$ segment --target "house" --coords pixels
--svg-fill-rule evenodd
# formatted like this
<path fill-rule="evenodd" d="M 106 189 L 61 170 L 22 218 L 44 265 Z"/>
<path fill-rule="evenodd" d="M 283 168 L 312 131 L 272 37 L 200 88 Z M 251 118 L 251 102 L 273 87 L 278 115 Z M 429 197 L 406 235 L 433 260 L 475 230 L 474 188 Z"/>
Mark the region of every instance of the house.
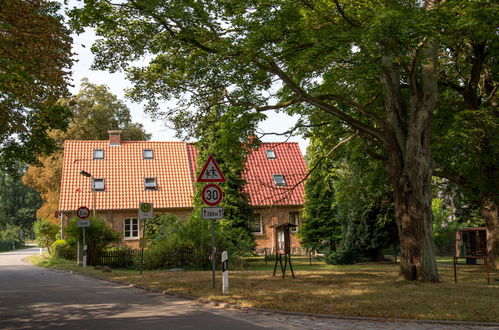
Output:
<path fill-rule="evenodd" d="M 141 202 L 153 203 L 154 214 L 171 213 L 182 218 L 187 217 L 193 210 L 194 185 L 196 178 L 196 161 L 197 153 L 193 143 L 180 142 L 121 141 L 120 131 L 109 131 L 110 137 L 108 141 L 86 141 L 69 140 L 65 141 L 59 207 L 62 224 L 76 216 L 76 210 L 82 206 L 87 206 L 91 211 L 95 210 L 98 217 L 105 218 L 114 230 L 122 233 L 124 243 L 132 247 L 137 247 L 142 234 L 142 223 L 138 219 L 138 207 Z M 247 182 L 245 189 L 255 213 L 255 218 L 248 224 L 255 236 L 259 252 L 272 252 L 274 245 L 271 224 L 289 222 L 299 225 L 304 199 L 304 180 L 306 172 L 306 165 L 297 143 L 264 143 L 249 156 L 243 177 Z M 293 235 L 291 245 L 294 250 L 300 250 L 300 241 Z"/>

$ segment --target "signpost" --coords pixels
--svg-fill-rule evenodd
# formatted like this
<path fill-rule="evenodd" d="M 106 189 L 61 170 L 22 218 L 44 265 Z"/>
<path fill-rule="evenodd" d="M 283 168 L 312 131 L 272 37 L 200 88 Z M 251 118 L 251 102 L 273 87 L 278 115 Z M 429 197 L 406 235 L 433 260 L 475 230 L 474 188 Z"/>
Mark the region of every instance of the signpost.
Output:
<path fill-rule="evenodd" d="M 86 268 L 87 262 L 87 247 L 85 237 L 85 228 L 90 226 L 90 220 L 86 220 L 90 213 L 89 209 L 85 206 L 83 206 L 77 209 L 77 215 L 81 220 L 77 220 L 77 225 L 78 227 L 82 227 L 83 235 L 83 267 Z"/>
<path fill-rule="evenodd" d="M 153 215 L 153 203 L 139 203 L 139 207 L 138 214 L 139 222 L 142 218 L 144 222 L 144 224 L 142 227 L 142 237 L 139 242 L 139 246 L 141 249 L 141 254 L 140 273 L 142 276 L 143 268 L 144 252 L 144 248 L 146 243 L 145 234 L 146 220 L 148 219 L 152 219 Z"/>
<path fill-rule="evenodd" d="M 215 288 L 215 239 L 214 241 L 215 233 L 215 219 L 223 219 L 223 208 L 210 207 L 212 208 L 202 208 L 202 218 L 211 220 L 211 238 L 212 260 L 212 288 Z M 216 182 L 225 182 L 226 180 L 223 174 L 217 164 L 214 158 L 210 155 L 197 178 L 197 182 L 205 182 L 209 183 Z M 201 196 L 204 203 L 210 206 L 217 206 L 222 200 L 223 195 L 222 190 L 217 184 L 209 184 L 203 188 Z"/>

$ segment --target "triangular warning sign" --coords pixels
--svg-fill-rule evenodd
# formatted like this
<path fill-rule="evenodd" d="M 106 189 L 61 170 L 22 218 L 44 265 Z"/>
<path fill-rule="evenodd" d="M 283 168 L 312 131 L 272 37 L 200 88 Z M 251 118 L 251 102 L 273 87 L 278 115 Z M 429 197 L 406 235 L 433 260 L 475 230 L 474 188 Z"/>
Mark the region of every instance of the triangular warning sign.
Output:
<path fill-rule="evenodd" d="M 210 155 L 204 166 L 197 179 L 197 182 L 226 182 L 226 180 L 224 176 L 218 166 L 214 158 Z"/>

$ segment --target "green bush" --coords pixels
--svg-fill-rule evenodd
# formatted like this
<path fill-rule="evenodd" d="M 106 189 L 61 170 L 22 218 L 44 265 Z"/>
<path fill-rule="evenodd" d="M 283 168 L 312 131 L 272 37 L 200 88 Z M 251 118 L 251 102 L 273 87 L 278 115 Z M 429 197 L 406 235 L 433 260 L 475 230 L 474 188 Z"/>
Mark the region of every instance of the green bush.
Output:
<path fill-rule="evenodd" d="M 75 247 L 70 246 L 65 240 L 57 240 L 52 244 L 51 249 L 51 257 L 61 259 L 72 260 L 76 258 L 76 254 Z"/>
<path fill-rule="evenodd" d="M 339 250 L 331 252 L 324 257 L 326 263 L 329 264 L 338 265 L 353 264 L 357 262 L 361 259 L 361 256 L 357 250 L 350 248 L 340 248 Z"/>
<path fill-rule="evenodd" d="M 87 262 L 90 265 L 94 265 L 98 264 L 98 257 L 101 251 L 102 251 L 111 244 L 121 242 L 121 234 L 113 230 L 108 224 L 106 220 L 95 218 L 90 218 L 90 226 L 85 228 L 86 242 L 88 247 Z M 76 248 L 79 240 L 81 241 L 82 233 L 83 228 L 77 227 L 77 219 L 71 219 L 66 229 L 67 241 L 69 245 Z"/>
<path fill-rule="evenodd" d="M 44 247 L 48 249 L 49 253 L 51 252 L 50 248 L 55 241 L 60 229 L 58 225 L 52 223 L 46 219 L 40 218 L 33 224 L 33 228 L 37 242 L 39 246 Z"/>

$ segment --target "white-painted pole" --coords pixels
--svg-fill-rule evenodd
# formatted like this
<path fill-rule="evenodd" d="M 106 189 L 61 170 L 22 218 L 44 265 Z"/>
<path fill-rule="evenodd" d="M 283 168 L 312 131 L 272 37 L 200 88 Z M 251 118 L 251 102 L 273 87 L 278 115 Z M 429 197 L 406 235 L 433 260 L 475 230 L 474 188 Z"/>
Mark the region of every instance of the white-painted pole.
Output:
<path fill-rule="evenodd" d="M 85 227 L 83 227 L 83 268 L 86 268 L 87 264 L 87 247 L 85 239 Z"/>
<path fill-rule="evenodd" d="M 229 294 L 229 283 L 228 264 L 228 253 L 227 251 L 223 251 L 222 254 L 222 280 L 223 294 Z"/>

